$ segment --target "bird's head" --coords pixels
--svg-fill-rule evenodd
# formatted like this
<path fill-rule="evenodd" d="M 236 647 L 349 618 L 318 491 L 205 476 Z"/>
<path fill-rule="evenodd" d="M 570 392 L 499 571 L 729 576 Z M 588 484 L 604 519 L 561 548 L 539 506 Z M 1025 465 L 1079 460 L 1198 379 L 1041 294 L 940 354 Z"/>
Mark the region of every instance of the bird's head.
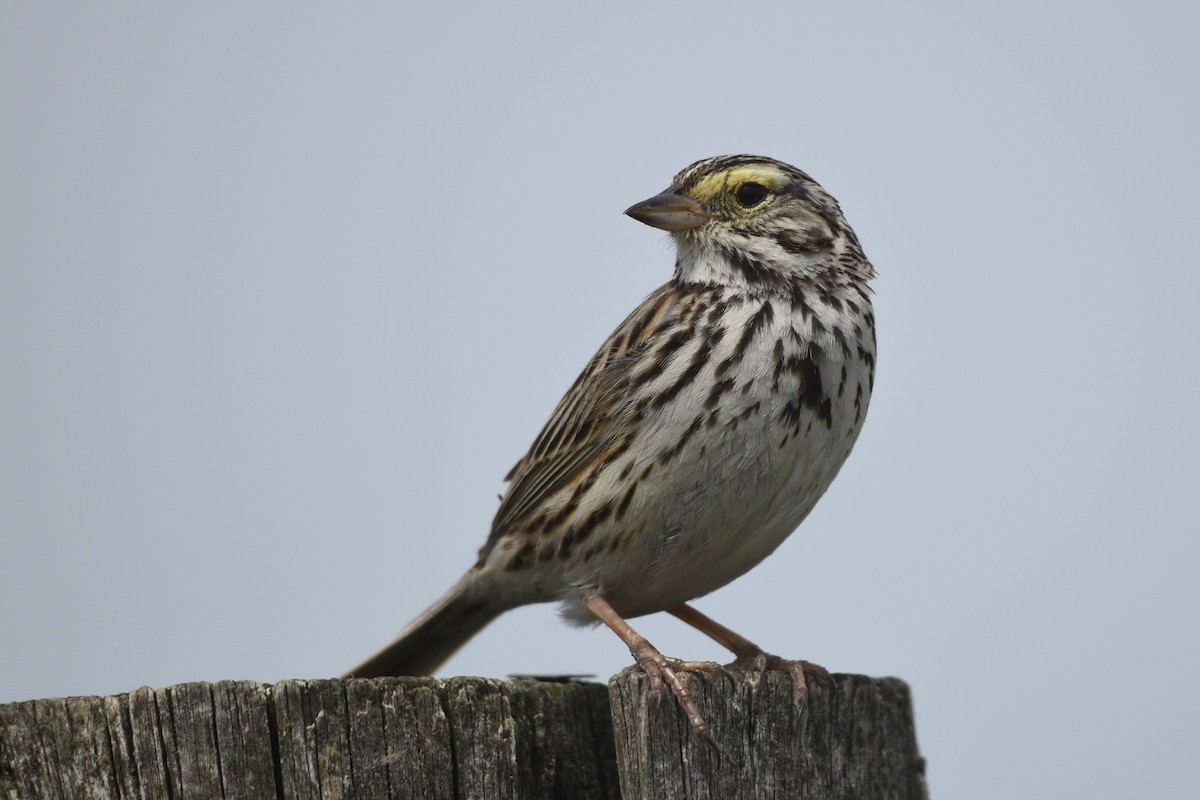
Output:
<path fill-rule="evenodd" d="M 641 222 L 672 233 L 677 249 L 676 280 L 691 282 L 737 285 L 819 278 L 851 261 L 866 264 L 857 240 L 833 197 L 803 171 L 780 161 L 760 156 L 734 155 L 699 160 L 676 175 L 667 190 L 627 209 L 625 213 Z"/>

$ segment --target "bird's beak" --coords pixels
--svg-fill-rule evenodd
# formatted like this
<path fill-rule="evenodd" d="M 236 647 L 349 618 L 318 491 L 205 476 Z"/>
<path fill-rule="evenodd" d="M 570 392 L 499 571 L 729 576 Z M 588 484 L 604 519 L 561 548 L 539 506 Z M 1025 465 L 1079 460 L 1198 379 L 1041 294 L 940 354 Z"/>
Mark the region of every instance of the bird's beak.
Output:
<path fill-rule="evenodd" d="M 696 228 L 712 219 L 695 200 L 680 192 L 679 188 L 672 186 L 662 193 L 632 206 L 626 210 L 625 214 L 645 224 L 670 232 L 676 232 Z"/>

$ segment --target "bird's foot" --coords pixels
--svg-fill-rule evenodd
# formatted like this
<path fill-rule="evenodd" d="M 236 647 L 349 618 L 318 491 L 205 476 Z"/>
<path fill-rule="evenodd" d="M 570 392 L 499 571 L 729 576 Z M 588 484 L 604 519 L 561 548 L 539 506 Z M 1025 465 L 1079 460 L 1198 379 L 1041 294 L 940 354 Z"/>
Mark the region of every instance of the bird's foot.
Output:
<path fill-rule="evenodd" d="M 770 670 L 786 672 L 791 678 L 793 689 L 793 707 L 797 724 L 801 719 L 807 702 L 808 690 L 808 677 L 817 680 L 836 690 L 836 686 L 829 672 L 823 667 L 808 661 L 787 659 L 764 652 L 757 645 L 739 652 L 734 661 L 724 667 L 728 671 L 756 672 L 761 675 Z"/>
<path fill-rule="evenodd" d="M 702 672 L 719 674 L 732 681 L 732 675 L 722 666 L 713 662 L 695 662 L 666 657 L 646 639 L 638 633 L 619 615 L 597 587 L 582 587 L 580 591 L 584 607 L 619 636 L 628 648 L 636 663 L 626 671 L 641 670 L 649 679 L 649 690 L 659 708 L 664 687 L 669 687 L 687 718 L 696 738 L 713 748 L 717 747 L 706 722 L 699 712 L 689 690 L 680 681 L 678 672 Z"/>
<path fill-rule="evenodd" d="M 712 661 L 689 661 L 665 656 L 647 640 L 643 639 L 630 649 L 636 663 L 622 671 L 628 672 L 641 671 L 649 678 L 651 693 L 659 703 L 665 686 L 669 688 L 687 718 L 695 736 L 707 745 L 716 748 L 716 743 L 712 736 L 707 723 L 700 713 L 689 690 L 679 679 L 678 672 L 697 672 L 720 675 L 732 683 L 734 679 L 732 673 L 725 667 Z"/>

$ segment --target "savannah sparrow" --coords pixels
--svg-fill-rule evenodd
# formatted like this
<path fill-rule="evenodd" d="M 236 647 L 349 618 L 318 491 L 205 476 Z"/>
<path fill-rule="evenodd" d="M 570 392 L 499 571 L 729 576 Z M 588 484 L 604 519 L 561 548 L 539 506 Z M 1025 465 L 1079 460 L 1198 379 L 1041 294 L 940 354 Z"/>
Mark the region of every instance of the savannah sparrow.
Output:
<path fill-rule="evenodd" d="M 875 273 L 834 198 L 802 170 L 769 158 L 739 155 L 704 159 L 679 172 L 665 191 L 625 211 L 634 219 L 671 233 L 677 252 L 673 278 L 654 292 L 611 334 L 563 398 L 531 448 L 506 477 L 509 484 L 477 562 L 449 591 L 383 650 L 350 673 L 354 677 L 428 674 L 500 613 L 524 604 L 561 600 L 566 619 L 580 624 L 600 620 L 621 637 L 656 689 L 669 685 L 698 735 L 707 739 L 707 728 L 676 672 L 726 668 L 665 657 L 624 620 L 664 610 L 703 631 L 736 655 L 729 668 L 783 669 L 792 673 L 798 712 L 804 703 L 805 675 L 825 674 L 812 663 L 776 658 L 685 604 L 739 577 L 776 549 L 807 515 L 841 469 L 861 429 L 872 389 L 876 348 L 869 282 Z"/>

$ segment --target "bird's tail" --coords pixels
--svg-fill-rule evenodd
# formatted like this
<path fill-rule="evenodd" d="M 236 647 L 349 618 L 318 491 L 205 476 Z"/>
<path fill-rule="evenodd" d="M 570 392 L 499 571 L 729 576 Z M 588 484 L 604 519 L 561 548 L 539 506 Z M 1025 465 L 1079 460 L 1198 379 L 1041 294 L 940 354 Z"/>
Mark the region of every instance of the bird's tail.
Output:
<path fill-rule="evenodd" d="M 376 654 L 343 676 L 362 678 L 389 676 L 412 676 L 429 675 L 472 637 L 507 608 L 490 601 L 484 583 L 477 580 L 478 568 L 472 568 L 435 603 L 409 625 L 398 637 Z"/>

